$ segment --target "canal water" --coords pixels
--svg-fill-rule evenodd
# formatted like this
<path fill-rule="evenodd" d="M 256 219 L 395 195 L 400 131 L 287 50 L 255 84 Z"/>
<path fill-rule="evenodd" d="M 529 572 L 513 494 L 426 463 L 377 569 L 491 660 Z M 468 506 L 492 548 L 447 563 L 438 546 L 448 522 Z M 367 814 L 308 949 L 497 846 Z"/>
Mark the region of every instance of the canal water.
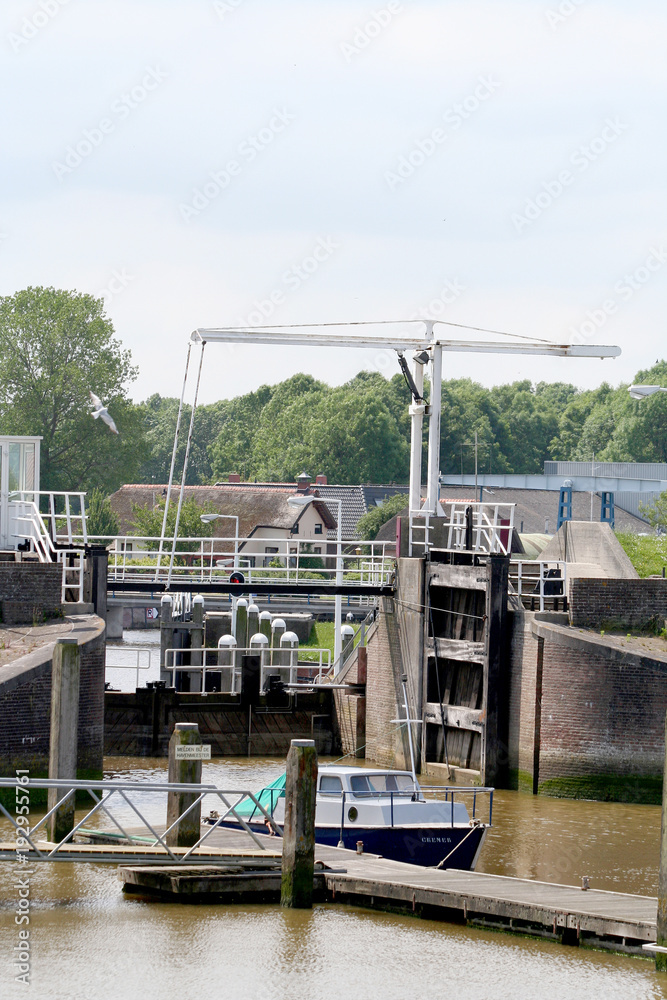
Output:
<path fill-rule="evenodd" d="M 30 986 L 14 981 L 12 950 L 17 941 L 17 863 L 0 864 L 0 997 L 4 1000 L 30 996 L 44 1000 L 202 1000 L 219 997 L 241 1000 L 497 1000 L 562 1000 L 667 998 L 667 978 L 656 975 L 651 961 L 565 947 L 553 943 L 326 903 L 304 913 L 271 906 L 184 905 L 124 898 L 113 866 L 62 864 L 33 866 L 30 882 Z M 563 801 L 498 792 L 494 799 L 494 825 L 483 850 L 479 870 L 575 885 L 587 874 L 593 887 L 645 894 L 656 893 L 660 812 L 658 807 Z M 282 772 L 281 759 L 234 759 L 205 763 L 203 779 L 227 788 L 258 788 Z M 105 774 L 141 780 L 166 779 L 165 759 L 107 758 Z M 163 807 L 157 799 L 149 808 L 158 821 Z"/>

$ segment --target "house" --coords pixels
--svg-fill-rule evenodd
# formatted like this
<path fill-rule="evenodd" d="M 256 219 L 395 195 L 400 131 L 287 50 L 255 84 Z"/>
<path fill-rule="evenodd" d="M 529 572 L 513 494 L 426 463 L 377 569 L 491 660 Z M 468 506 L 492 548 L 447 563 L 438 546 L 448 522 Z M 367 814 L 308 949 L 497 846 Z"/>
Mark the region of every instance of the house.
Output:
<path fill-rule="evenodd" d="M 295 509 L 288 504 L 288 497 L 296 492 L 293 484 L 290 490 L 278 489 L 248 489 L 226 484 L 222 486 L 186 486 L 185 500 L 194 497 L 203 509 L 222 516 L 213 522 L 215 538 L 223 539 L 216 548 L 222 554 L 232 551 L 238 518 L 238 538 L 245 540 L 238 545 L 242 567 L 268 566 L 272 560 L 297 552 L 297 541 L 309 543 L 308 552 L 315 556 L 335 555 L 335 546 L 328 541 L 328 535 L 336 530 L 336 521 L 325 504 L 317 499 L 301 509 Z M 166 495 L 167 485 L 147 485 L 133 484 L 123 486 L 110 497 L 111 507 L 119 520 L 121 535 L 135 535 L 133 507 L 155 507 Z M 179 488 L 172 488 L 172 503 L 178 503 Z"/>

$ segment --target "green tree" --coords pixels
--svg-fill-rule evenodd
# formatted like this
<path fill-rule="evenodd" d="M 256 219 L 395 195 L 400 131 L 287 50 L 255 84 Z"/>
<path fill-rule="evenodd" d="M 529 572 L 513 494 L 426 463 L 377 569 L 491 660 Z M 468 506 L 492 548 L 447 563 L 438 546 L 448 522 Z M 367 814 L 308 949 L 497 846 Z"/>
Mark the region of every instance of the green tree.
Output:
<path fill-rule="evenodd" d="M 103 536 L 118 535 L 120 528 L 118 519 L 112 508 L 109 500 L 101 490 L 93 489 L 86 498 L 87 528 L 87 536 Z"/>
<path fill-rule="evenodd" d="M 103 309 L 103 301 L 88 295 L 48 288 L 31 288 L 0 298 L 0 433 L 7 434 L 41 435 L 41 488 L 80 491 L 96 486 L 110 493 L 122 483 L 135 479 L 143 443 L 143 422 L 140 411 L 126 398 L 127 384 L 137 376 L 128 351 L 123 350 Z M 121 434 L 115 436 L 103 422 L 91 418 L 90 389 L 108 406 Z"/>
<path fill-rule="evenodd" d="M 664 532 L 667 531 L 667 491 L 663 491 L 649 504 L 640 503 L 639 507 L 642 514 L 648 520 L 652 527 L 660 529 Z"/>
<path fill-rule="evenodd" d="M 178 538 L 207 538 L 213 536 L 215 523 L 203 523 L 200 515 L 215 512 L 208 506 L 199 504 L 196 498 L 192 496 L 184 499 L 179 520 Z M 160 500 L 152 507 L 143 507 L 139 505 L 133 505 L 133 536 L 149 538 L 160 538 L 164 516 L 165 500 Z M 173 537 L 178 506 L 178 496 L 170 500 L 166 529 L 166 537 Z M 190 547 L 188 543 L 177 543 L 177 550 L 184 551 Z M 147 548 L 158 548 L 159 542 L 147 543 Z"/>
<path fill-rule="evenodd" d="M 381 527 L 396 515 L 401 513 L 409 506 L 409 497 L 405 494 L 395 494 L 384 501 L 381 506 L 371 509 L 359 519 L 355 530 L 358 537 L 362 540 L 372 541 L 377 535 Z"/>

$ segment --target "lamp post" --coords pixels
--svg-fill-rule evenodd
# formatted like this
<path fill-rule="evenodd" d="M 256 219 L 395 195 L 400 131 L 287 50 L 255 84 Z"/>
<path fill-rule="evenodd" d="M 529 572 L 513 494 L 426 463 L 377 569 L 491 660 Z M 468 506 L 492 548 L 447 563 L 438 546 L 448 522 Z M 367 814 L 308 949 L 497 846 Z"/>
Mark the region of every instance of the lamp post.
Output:
<path fill-rule="evenodd" d="M 660 392 L 667 392 L 667 388 L 656 385 L 649 385 L 638 384 L 629 386 L 628 390 L 632 398 L 636 400 L 640 400 Z"/>
<path fill-rule="evenodd" d="M 211 523 L 218 519 L 232 519 L 235 523 L 234 550 L 233 570 L 235 571 L 238 567 L 238 553 L 239 531 L 239 517 L 236 515 L 229 515 L 217 513 L 207 513 L 200 516 L 200 520 L 205 524 Z M 213 549 L 212 554 L 213 557 Z"/>
<path fill-rule="evenodd" d="M 339 671 L 341 666 L 340 661 L 342 650 L 341 624 L 342 608 L 342 596 L 339 591 L 335 596 L 334 633 L 334 677 Z M 343 581 L 342 548 L 342 500 L 332 498 L 327 500 L 326 504 L 332 503 L 337 505 L 338 512 L 337 517 L 336 557 L 335 585 L 339 589 Z M 318 499 L 324 503 L 322 498 L 304 495 L 295 495 L 287 498 L 287 503 L 294 508 L 304 508 Z"/>

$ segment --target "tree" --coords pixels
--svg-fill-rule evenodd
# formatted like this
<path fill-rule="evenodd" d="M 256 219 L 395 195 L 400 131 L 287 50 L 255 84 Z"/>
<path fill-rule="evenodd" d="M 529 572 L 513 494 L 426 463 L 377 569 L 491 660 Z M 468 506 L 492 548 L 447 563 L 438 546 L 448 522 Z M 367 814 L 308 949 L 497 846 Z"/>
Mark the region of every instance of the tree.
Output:
<path fill-rule="evenodd" d="M 639 508 L 642 515 L 647 518 L 651 526 L 662 532 L 667 531 L 667 491 L 664 491 L 654 498 L 650 504 L 639 503 Z"/>
<path fill-rule="evenodd" d="M 377 535 L 381 527 L 396 515 L 401 513 L 409 506 L 409 497 L 405 494 L 395 494 L 384 501 L 381 506 L 371 509 L 359 519 L 355 530 L 358 537 L 362 540 L 372 541 Z"/>
<path fill-rule="evenodd" d="M 93 489 L 86 498 L 87 530 L 88 536 L 115 536 L 119 534 L 120 527 L 118 519 L 112 508 L 109 500 L 101 490 Z"/>
<path fill-rule="evenodd" d="M 208 538 L 214 535 L 215 522 L 205 523 L 201 521 L 201 514 L 216 513 L 208 506 L 199 504 L 195 496 L 184 499 L 179 520 L 178 538 Z M 160 500 L 151 508 L 133 504 L 133 534 L 138 537 L 157 538 L 161 537 L 165 505 L 165 500 Z M 173 538 L 178 507 L 178 495 L 171 499 L 167 518 L 166 537 Z M 180 551 L 188 549 L 189 543 L 179 543 L 176 548 Z M 158 548 L 159 542 L 147 543 L 147 548 Z"/>
<path fill-rule="evenodd" d="M 137 376 L 128 350 L 123 350 L 103 309 L 103 301 L 92 296 L 48 288 L 31 288 L 0 298 L 0 433 L 8 434 L 41 435 L 41 488 L 78 491 L 96 486 L 110 492 L 135 477 L 142 448 L 143 424 L 141 413 L 126 396 L 126 385 Z M 115 436 L 104 423 L 91 418 L 90 389 L 105 402 L 121 433 Z"/>

